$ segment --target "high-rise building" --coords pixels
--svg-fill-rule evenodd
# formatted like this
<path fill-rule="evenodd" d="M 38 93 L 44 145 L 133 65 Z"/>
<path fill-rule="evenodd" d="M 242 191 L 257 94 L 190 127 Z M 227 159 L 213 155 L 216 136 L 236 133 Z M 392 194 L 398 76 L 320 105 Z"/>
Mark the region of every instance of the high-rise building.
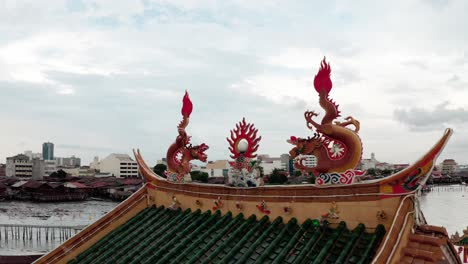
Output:
<path fill-rule="evenodd" d="M 54 160 L 54 144 L 50 142 L 45 142 L 44 144 L 43 142 L 42 153 L 43 160 Z"/>

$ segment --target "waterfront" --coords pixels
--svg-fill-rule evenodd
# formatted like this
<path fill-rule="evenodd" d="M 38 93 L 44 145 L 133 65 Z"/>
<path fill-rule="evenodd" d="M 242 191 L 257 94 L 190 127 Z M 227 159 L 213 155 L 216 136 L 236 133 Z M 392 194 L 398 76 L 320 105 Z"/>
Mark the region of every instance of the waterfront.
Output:
<path fill-rule="evenodd" d="M 119 202 L 101 201 L 93 201 L 89 201 L 54 203 L 37 203 L 18 201 L 6 201 L 0 202 L 0 224 L 7 225 L 28 225 L 51 226 L 85 226 L 95 221 L 116 206 Z M 46 241 L 45 234 L 39 236 L 36 229 L 32 231 L 32 239 L 23 239 L 23 230 L 18 230 L 20 233 L 18 239 L 13 239 L 9 228 L 0 227 L 0 233 L 3 235 L 0 238 L 0 255 L 38 254 L 48 252 L 60 244 L 68 236 L 61 236 L 59 229 L 53 230 L 48 230 L 51 235 Z M 8 241 L 5 236 L 6 231 L 10 234 Z"/>
<path fill-rule="evenodd" d="M 57 203 L 38 203 L 11 201 L 0 202 L 0 224 L 16 224 L 50 226 L 78 226 L 87 225 L 93 222 L 116 206 L 119 203 L 104 201 L 92 201 Z M 431 192 L 423 193 L 421 199 L 421 207 L 429 224 L 442 226 L 446 227 L 449 234 L 452 234 L 457 231 L 460 232 L 468 226 L 468 212 L 466 209 L 468 202 L 468 186 L 453 185 L 451 186 L 445 186 L 433 187 Z M 19 238 L 6 240 L 4 236 L 0 237 L 0 255 L 39 254 L 44 253 L 51 250 L 60 244 L 65 238 L 56 232 L 55 238 L 46 240 L 44 236 L 38 239 L 37 234 L 33 232 L 33 239 L 23 239 L 20 232 Z M 0 226 L 0 232 L 4 234 L 5 230 Z"/>
<path fill-rule="evenodd" d="M 448 185 L 446 186 L 438 186 L 432 187 L 432 191 L 423 194 L 420 199 L 421 203 L 421 208 L 428 223 L 432 225 L 443 226 L 446 228 L 449 235 L 453 234 L 457 231 L 461 234 L 463 229 L 467 228 L 468 224 L 468 186 L 464 185 Z"/>

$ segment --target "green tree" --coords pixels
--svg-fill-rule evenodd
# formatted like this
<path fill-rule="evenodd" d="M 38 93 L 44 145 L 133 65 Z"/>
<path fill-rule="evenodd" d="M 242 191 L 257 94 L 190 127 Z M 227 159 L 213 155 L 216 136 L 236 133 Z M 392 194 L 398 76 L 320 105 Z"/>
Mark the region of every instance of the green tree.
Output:
<path fill-rule="evenodd" d="M 192 181 L 196 181 L 200 182 L 207 183 L 208 181 L 209 174 L 205 172 L 197 171 L 194 171 L 190 172 L 190 173 Z"/>
<path fill-rule="evenodd" d="M 284 170 L 275 168 L 269 178 L 269 183 L 272 184 L 283 184 L 288 181 L 288 179 Z"/>
<path fill-rule="evenodd" d="M 66 177 L 68 174 L 64 171 L 61 169 L 57 170 L 59 171 L 52 172 L 49 176 L 49 177 L 54 178 L 66 178 Z"/>
<path fill-rule="evenodd" d="M 68 175 L 64 170 L 60 169 L 57 171 L 57 173 L 59 178 L 66 178 Z"/>
<path fill-rule="evenodd" d="M 166 169 L 167 171 L 167 166 L 164 164 L 158 164 L 153 167 L 153 171 L 158 175 L 165 178 L 166 177 L 165 174 Z"/>
<path fill-rule="evenodd" d="M 367 174 L 372 176 L 376 176 L 376 170 L 374 168 L 370 168 L 368 169 L 367 170 Z"/>
<path fill-rule="evenodd" d="M 302 176 L 302 172 L 299 170 L 295 170 L 293 174 L 293 175 L 297 177 Z"/>
<path fill-rule="evenodd" d="M 389 169 L 384 169 L 383 171 L 382 169 L 382 174 L 383 176 L 387 176 L 391 174 L 392 174 L 393 171 Z"/>
<path fill-rule="evenodd" d="M 313 174 L 309 179 L 309 183 L 314 184 L 315 184 L 316 180 L 316 178 Z"/>

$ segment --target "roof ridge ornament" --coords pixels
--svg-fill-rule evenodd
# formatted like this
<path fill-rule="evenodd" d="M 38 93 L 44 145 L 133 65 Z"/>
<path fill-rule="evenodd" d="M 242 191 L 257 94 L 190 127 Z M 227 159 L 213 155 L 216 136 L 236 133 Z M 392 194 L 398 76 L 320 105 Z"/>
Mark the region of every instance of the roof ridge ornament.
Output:
<path fill-rule="evenodd" d="M 199 160 L 203 162 L 207 162 L 207 156 L 205 152 L 209 147 L 204 142 L 200 145 L 192 146 L 191 141 L 191 136 L 188 135 L 185 129 L 189 123 L 189 118 L 193 109 L 193 105 L 186 90 L 182 101 L 183 105 L 181 111 L 182 119 L 177 127 L 178 131 L 178 135 L 174 143 L 169 147 L 166 155 L 167 163 L 167 170 L 165 174 L 169 181 L 178 182 L 190 181 L 190 160 Z"/>
<path fill-rule="evenodd" d="M 316 183 L 320 185 L 325 184 L 350 184 L 354 182 L 355 176 L 360 176 L 365 173 L 356 169 L 360 162 L 362 154 L 362 143 L 358 134 L 360 127 L 360 122 L 351 116 L 346 117 L 344 122 L 335 120 L 341 115 L 337 104 L 328 96 L 332 88 L 332 82 L 330 77 L 331 71 L 330 64 L 326 62 L 325 56 L 320 65 L 320 68 L 314 79 L 314 87 L 319 96 L 319 104 L 326 113 L 319 124 L 313 119 L 319 115 L 314 111 L 306 111 L 304 115 L 307 127 L 313 131 L 315 128 L 314 137 L 300 138 L 292 136 L 286 141 L 294 146 L 289 153 L 294 162 L 295 168 L 304 172 L 311 172 L 318 176 Z M 316 164 L 311 166 L 305 164 L 307 159 L 312 155 L 316 157 Z M 355 129 L 347 128 L 351 124 Z"/>
<path fill-rule="evenodd" d="M 235 128 L 230 131 L 230 137 L 226 138 L 229 144 L 229 149 L 231 153 L 230 157 L 234 159 L 234 161 L 229 162 L 231 168 L 229 178 L 227 184 L 231 186 L 242 187 L 253 187 L 261 185 L 262 181 L 258 180 L 261 174 L 258 168 L 258 161 L 253 159 L 257 156 L 256 152 L 258 149 L 261 136 L 257 136 L 258 130 L 253 123 L 246 122 L 245 117 L 240 122 L 236 124 Z"/>

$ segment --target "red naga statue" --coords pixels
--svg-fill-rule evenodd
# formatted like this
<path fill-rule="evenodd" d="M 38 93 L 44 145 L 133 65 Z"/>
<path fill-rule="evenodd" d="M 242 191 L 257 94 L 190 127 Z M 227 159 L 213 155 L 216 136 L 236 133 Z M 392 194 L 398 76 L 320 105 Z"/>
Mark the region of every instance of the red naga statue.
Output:
<path fill-rule="evenodd" d="M 190 161 L 197 159 L 203 162 L 207 162 L 207 156 L 204 152 L 210 147 L 203 143 L 197 146 L 193 146 L 190 142 L 191 137 L 187 134 L 185 129 L 188 125 L 190 115 L 193 109 L 193 105 L 190 99 L 187 90 L 183 99 L 182 116 L 182 120 L 178 126 L 178 135 L 175 142 L 168 149 L 166 157 L 168 170 L 166 174 L 170 180 L 178 181 L 179 182 L 183 180 L 184 176 L 190 172 Z M 173 175 L 177 176 L 175 178 L 169 177 Z"/>
<path fill-rule="evenodd" d="M 304 158 L 300 158 L 296 159 L 294 165 L 299 170 L 317 173 L 340 173 L 355 169 L 360 161 L 362 153 L 362 144 L 358 132 L 361 124 L 351 116 L 345 118 L 345 122 L 334 121 L 341 115 L 337 104 L 328 96 L 332 88 L 332 82 L 330 78 L 331 69 L 324 57 L 320 68 L 314 80 L 314 85 L 315 89 L 319 95 L 319 101 L 320 105 L 325 111 L 325 115 L 319 124 L 312 119 L 319 114 L 313 111 L 306 111 L 304 115 L 306 120 L 307 127 L 311 129 L 315 128 L 316 132 L 313 137 L 303 138 L 297 138 L 293 136 L 287 141 L 296 146 L 289 152 L 292 160 L 300 155 L 314 155 L 317 159 L 317 165 L 313 167 L 308 167 L 303 164 Z M 353 124 L 354 130 L 346 127 Z"/>

